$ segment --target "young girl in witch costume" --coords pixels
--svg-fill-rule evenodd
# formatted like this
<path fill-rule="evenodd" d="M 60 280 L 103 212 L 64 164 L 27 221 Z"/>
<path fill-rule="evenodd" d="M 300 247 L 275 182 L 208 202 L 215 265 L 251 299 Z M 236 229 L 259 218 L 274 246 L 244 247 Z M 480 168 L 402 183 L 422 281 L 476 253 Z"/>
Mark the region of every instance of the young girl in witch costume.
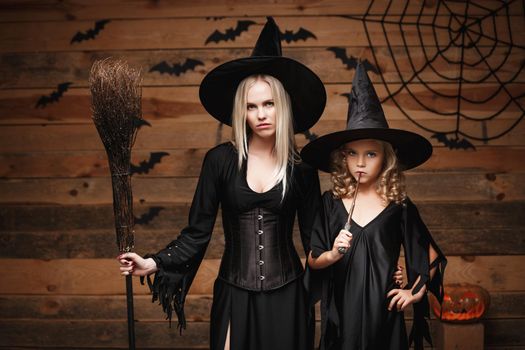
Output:
<path fill-rule="evenodd" d="M 144 276 L 156 273 L 153 282 L 147 277 L 155 299 L 159 300 L 170 318 L 173 309 L 178 316 L 181 328 L 185 327 L 183 303 L 210 240 L 219 206 L 221 206 L 225 240 L 225 246 L 218 277 L 215 282 L 210 324 L 210 349 L 303 350 L 313 348 L 313 327 L 306 290 L 303 284 L 303 267 L 292 240 L 294 222 L 296 213 L 305 253 L 309 253 L 310 233 L 315 215 L 320 205 L 320 191 L 317 171 L 299 161 L 294 142 L 294 133 L 306 131 L 316 123 L 324 110 L 326 95 L 322 82 L 311 70 L 297 61 L 281 56 L 279 30 L 272 18 L 268 18 L 251 57 L 230 61 L 212 70 L 203 80 L 200 87 L 200 99 L 207 111 L 221 122 L 232 126 L 233 141 L 219 145 L 207 152 L 189 214 L 189 224 L 174 241 L 158 253 L 142 258 L 133 252 L 119 256 L 121 274 Z"/>
<path fill-rule="evenodd" d="M 323 171 L 331 173 L 333 188 L 322 195 L 323 211 L 312 230 L 311 251 L 308 263 L 312 269 L 324 269 L 327 278 L 323 287 L 321 349 L 407 349 L 413 339 L 417 348 L 423 349 L 423 337 L 430 341 L 429 329 L 425 319 L 428 315 L 428 304 L 426 292 L 431 291 L 442 301 L 442 275 L 447 261 L 425 227 L 415 206 L 406 195 L 402 171 L 420 165 L 430 157 L 433 148 L 425 138 L 411 132 L 389 128 L 375 91 L 363 67 L 359 63 L 353 82 L 350 106 L 346 130 L 324 136 L 308 144 L 300 153 L 304 161 Z M 408 285 L 403 289 L 398 289 L 391 279 L 399 258 L 401 245 L 404 249 Z M 409 342 L 406 332 L 403 311 L 410 305 L 414 306 L 414 320 Z M 349 231 L 343 229 L 355 196 L 355 205 Z"/>

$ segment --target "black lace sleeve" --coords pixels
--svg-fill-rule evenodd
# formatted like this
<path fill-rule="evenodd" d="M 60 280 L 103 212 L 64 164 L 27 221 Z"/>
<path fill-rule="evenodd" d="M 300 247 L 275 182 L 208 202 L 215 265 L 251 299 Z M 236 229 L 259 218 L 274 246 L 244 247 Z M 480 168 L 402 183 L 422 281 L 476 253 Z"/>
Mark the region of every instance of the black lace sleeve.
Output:
<path fill-rule="evenodd" d="M 216 218 L 219 205 L 220 174 L 224 153 L 220 147 L 211 150 L 206 154 L 190 210 L 188 224 L 181 232 L 179 236 L 164 249 L 155 254 L 146 255 L 154 259 L 159 269 L 152 279 L 149 275 L 147 279 L 148 285 L 153 295 L 152 299 L 159 302 L 171 323 L 172 314 L 174 310 L 178 318 L 178 327 L 181 331 L 186 328 L 186 322 L 184 314 L 184 304 L 187 293 L 202 261 L 212 233 Z M 140 283 L 144 283 L 143 277 Z"/>

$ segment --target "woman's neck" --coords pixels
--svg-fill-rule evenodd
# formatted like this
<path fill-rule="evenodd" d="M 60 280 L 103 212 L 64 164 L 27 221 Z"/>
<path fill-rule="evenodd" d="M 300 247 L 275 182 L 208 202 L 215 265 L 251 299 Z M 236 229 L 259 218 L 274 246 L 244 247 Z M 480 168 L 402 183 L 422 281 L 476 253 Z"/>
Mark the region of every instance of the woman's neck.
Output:
<path fill-rule="evenodd" d="M 251 137 L 249 141 L 249 155 L 263 156 L 268 157 L 268 156 L 273 157 L 274 153 L 275 142 L 275 138 L 267 138 Z"/>

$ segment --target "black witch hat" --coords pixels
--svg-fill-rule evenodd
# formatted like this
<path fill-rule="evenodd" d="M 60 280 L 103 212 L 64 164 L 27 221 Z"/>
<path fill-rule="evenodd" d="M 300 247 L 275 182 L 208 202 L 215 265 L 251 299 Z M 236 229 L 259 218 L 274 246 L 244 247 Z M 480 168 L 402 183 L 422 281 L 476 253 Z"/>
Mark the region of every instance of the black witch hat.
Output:
<path fill-rule="evenodd" d="M 389 128 L 380 101 L 368 76 L 362 64 L 358 63 L 352 85 L 346 129 L 323 136 L 307 144 L 301 152 L 302 159 L 309 164 L 325 172 L 330 172 L 330 155 L 332 151 L 349 142 L 362 139 L 376 139 L 388 142 L 394 147 L 402 171 L 413 168 L 427 161 L 432 153 L 432 146 L 429 141 L 420 135 L 404 130 Z"/>
<path fill-rule="evenodd" d="M 265 74 L 277 78 L 283 85 L 290 97 L 292 106 L 294 129 L 295 133 L 306 131 L 316 123 L 322 115 L 326 102 L 326 92 L 323 84 L 318 76 L 304 65 L 292 59 L 282 56 L 279 29 L 272 17 L 267 17 L 267 22 L 261 32 L 251 56 L 227 62 L 217 67 L 207 74 L 201 83 L 199 93 L 201 102 L 207 111 L 215 118 L 221 122 L 231 126 L 231 117 L 235 93 L 240 82 L 246 77 L 256 74 Z"/>

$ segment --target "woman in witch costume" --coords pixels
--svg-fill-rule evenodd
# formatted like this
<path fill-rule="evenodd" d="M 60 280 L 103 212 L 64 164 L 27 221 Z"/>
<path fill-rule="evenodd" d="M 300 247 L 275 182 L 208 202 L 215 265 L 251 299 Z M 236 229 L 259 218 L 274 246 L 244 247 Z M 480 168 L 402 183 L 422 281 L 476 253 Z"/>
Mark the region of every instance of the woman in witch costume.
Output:
<path fill-rule="evenodd" d="M 313 348 L 313 327 L 306 290 L 303 284 L 304 269 L 293 244 L 292 233 L 296 213 L 305 253 L 309 253 L 310 230 L 320 205 L 319 179 L 316 170 L 299 161 L 294 142 L 294 133 L 305 131 L 315 124 L 323 112 L 326 100 L 326 92 L 320 79 L 309 69 L 297 61 L 281 56 L 279 30 L 272 18 L 268 18 L 251 57 L 230 61 L 212 70 L 203 80 L 200 87 L 200 99 L 207 111 L 221 122 L 232 126 L 233 141 L 219 145 L 207 152 L 189 214 L 189 224 L 174 241 L 158 253 L 142 258 L 133 252 L 119 256 L 121 273 L 142 276 L 156 273 L 153 281 L 148 279 L 150 287 L 170 317 L 174 309 L 182 329 L 185 325 L 183 306 L 187 292 L 201 262 L 210 239 L 219 206 L 221 206 L 225 238 L 225 246 L 218 277 L 215 283 L 210 325 L 210 349 L 304 350 Z"/>
<path fill-rule="evenodd" d="M 389 128 L 378 98 L 363 66 L 358 64 L 354 78 L 346 130 L 326 135 L 312 142 L 303 148 L 301 155 L 304 161 L 323 171 L 331 173 L 333 188 L 322 195 L 323 213 L 316 222 L 312 231 L 311 254 L 308 263 L 312 269 L 323 269 L 326 275 L 323 291 L 321 349 L 407 349 L 413 339 L 417 349 L 422 349 L 424 337 L 430 342 L 429 330 L 425 319 L 428 315 L 427 291 L 431 291 L 442 301 L 442 279 L 446 260 L 421 219 L 415 206 L 406 195 L 402 171 L 418 166 L 427 160 L 432 152 L 432 145 L 421 136 L 411 132 Z M 403 289 L 398 289 L 391 279 L 399 258 L 401 245 L 404 249 L 408 285 Z M 414 323 L 408 340 L 402 311 L 412 303 L 414 310 Z M 350 220 L 350 230 L 342 229 L 346 221 Z M 348 210 L 355 195 L 355 210 Z"/>

